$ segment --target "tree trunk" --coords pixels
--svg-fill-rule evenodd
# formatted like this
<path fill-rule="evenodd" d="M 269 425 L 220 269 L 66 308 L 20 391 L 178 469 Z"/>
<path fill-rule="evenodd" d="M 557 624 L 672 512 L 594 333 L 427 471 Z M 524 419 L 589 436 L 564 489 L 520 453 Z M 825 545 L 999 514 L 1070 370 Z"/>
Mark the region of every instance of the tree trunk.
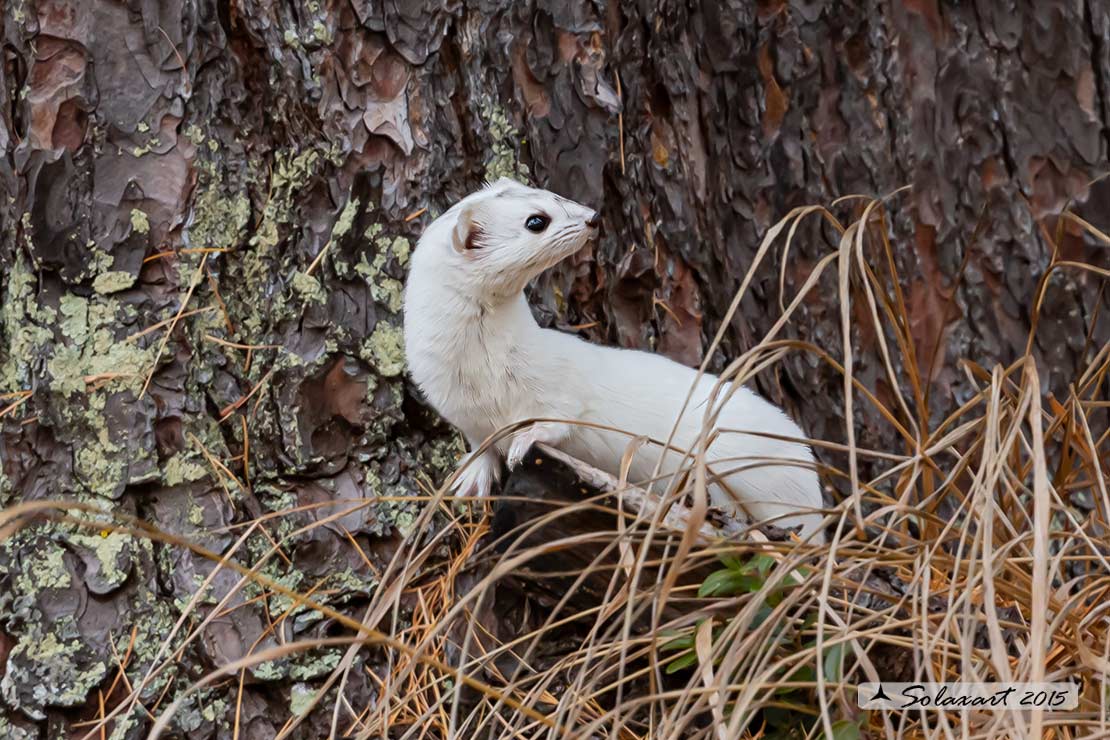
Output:
<path fill-rule="evenodd" d="M 287 541 L 266 574 L 359 618 L 383 566 L 413 529 L 423 477 L 442 481 L 462 447 L 453 433 L 423 406 L 404 376 L 399 301 L 408 258 L 425 224 L 487 178 L 516 176 L 602 210 L 604 236 L 597 248 L 542 277 L 530 291 L 540 319 L 606 344 L 652 349 L 694 366 L 702 360 L 766 232 L 793 208 L 851 195 L 892 196 L 886 226 L 909 312 L 913 354 L 893 357 L 899 388 L 892 387 L 862 293 L 854 293 L 851 340 L 856 377 L 892 409 L 922 376 L 933 423 L 955 409 L 973 386 L 955 359 L 1008 364 L 1025 353 L 1038 284 L 1055 249 L 1066 259 L 1106 264 L 1105 254 L 1067 223 L 1057 244 L 1055 215 L 1071 197 L 1104 232 L 1110 189 L 1085 186 L 1106 168 L 1110 95 L 1110 7 L 1102 3 L 970 3 L 672 2 L 477 2 L 11 0 L 3 4 L 0 130 L 0 425 L 0 505 L 66 499 L 130 515 L 221 553 L 248 531 L 233 525 L 299 506 L 368 497 L 381 502 L 321 524 L 334 510 L 309 508 L 263 520 L 235 552 L 245 563 L 297 528 L 317 525 Z M 229 592 L 227 607 L 140 696 L 154 716 L 205 672 L 282 643 L 333 634 L 335 623 L 289 607 L 281 595 L 233 590 L 237 578 L 221 570 L 203 605 L 187 603 L 214 565 L 198 554 L 106 527 L 51 520 L 24 526 L 0 547 L 0 736 L 57 737 L 115 707 L 153 664 L 183 612 L 190 630 Z M 1105 298 L 1094 275 L 1061 269 L 1047 285 L 1033 351 L 1058 395 L 1108 339 Z M 780 317 L 780 269 L 789 301 L 821 257 L 838 248 L 837 231 L 813 216 L 804 221 L 785 261 L 777 249 L 764 261 L 709 366 L 715 371 L 753 345 Z M 320 650 L 274 660 L 245 672 L 239 737 L 272 737 L 335 666 L 335 654 Z M 758 389 L 791 409 L 814 438 L 845 440 L 843 376 L 801 349 L 758 377 Z M 833 269 L 802 304 L 783 336 L 811 342 L 842 362 L 840 298 Z M 194 693 L 177 713 L 175 727 L 189 737 L 232 737 L 239 683 L 235 679 Z M 861 447 L 904 452 L 908 442 L 869 404 L 856 403 L 853 424 Z M 137 738 L 150 726 L 147 711 L 134 704 L 110 727 Z M 367 707 L 378 685 L 356 670 L 345 689 L 352 706 Z M 310 719 L 326 735 L 333 700 Z M 833 209 L 848 222 L 862 207 L 850 200 Z"/>

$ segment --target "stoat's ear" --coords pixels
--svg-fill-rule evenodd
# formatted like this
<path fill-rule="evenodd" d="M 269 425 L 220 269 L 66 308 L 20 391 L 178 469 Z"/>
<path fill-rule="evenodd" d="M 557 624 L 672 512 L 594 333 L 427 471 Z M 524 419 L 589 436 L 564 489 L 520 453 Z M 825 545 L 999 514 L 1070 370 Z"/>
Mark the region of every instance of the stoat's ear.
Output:
<path fill-rule="evenodd" d="M 453 232 L 453 246 L 456 252 L 461 253 L 481 248 L 482 231 L 475 219 L 476 207 L 471 204 L 467 204 L 459 212 Z"/>

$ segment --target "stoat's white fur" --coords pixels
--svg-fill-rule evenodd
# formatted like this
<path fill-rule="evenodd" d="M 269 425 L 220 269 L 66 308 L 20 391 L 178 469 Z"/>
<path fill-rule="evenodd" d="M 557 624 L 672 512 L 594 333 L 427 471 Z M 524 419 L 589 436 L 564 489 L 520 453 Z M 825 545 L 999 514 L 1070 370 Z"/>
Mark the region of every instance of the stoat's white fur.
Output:
<path fill-rule="evenodd" d="M 462 200 L 427 227 L 415 250 L 404 296 L 405 346 L 410 373 L 430 403 L 464 434 L 473 452 L 491 434 L 512 423 L 533 419 L 570 419 L 605 425 L 665 442 L 697 373 L 688 367 L 651 353 L 593 345 L 572 335 L 537 326 L 522 291 L 531 278 L 583 247 L 597 232 L 593 210 L 555 195 L 504 179 Z M 752 516 L 786 526 L 803 525 L 803 533 L 821 539 L 818 529 L 822 499 L 809 446 L 758 435 L 804 438 L 800 428 L 779 409 L 743 386 L 734 393 L 717 418 L 717 428 L 746 430 L 757 434 L 721 433 L 709 448 L 708 462 L 712 471 L 726 474 L 725 483 Z M 599 468 L 616 475 L 631 436 L 569 424 L 535 423 L 470 462 L 455 487 L 458 495 L 486 495 L 499 476 L 501 454 L 513 468 L 534 442 L 545 442 Z M 706 374 L 699 381 L 671 444 L 686 450 L 696 445 L 709 395 L 718 379 Z M 636 452 L 628 477 L 632 482 L 649 480 L 663 450 L 649 443 Z M 736 513 L 737 507 L 726 491 L 716 484 L 710 488 L 712 503 Z M 541 234 L 532 233 L 524 225 L 536 213 L 551 220 Z M 682 455 L 668 451 L 661 469 L 664 475 L 675 471 Z"/>

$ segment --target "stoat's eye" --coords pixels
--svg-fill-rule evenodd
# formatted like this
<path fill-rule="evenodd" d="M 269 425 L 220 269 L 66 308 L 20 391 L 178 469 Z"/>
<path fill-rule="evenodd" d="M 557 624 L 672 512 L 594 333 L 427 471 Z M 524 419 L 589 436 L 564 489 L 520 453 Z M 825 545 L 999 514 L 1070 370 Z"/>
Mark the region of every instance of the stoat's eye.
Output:
<path fill-rule="evenodd" d="M 541 214 L 533 214 L 526 219 L 525 228 L 534 233 L 541 233 L 546 229 L 550 222 L 550 218 Z"/>

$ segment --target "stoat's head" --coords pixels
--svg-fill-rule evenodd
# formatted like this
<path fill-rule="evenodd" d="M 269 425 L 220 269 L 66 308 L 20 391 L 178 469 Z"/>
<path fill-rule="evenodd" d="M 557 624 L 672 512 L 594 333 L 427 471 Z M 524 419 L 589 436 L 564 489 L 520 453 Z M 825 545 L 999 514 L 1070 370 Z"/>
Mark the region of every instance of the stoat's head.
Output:
<path fill-rule="evenodd" d="M 512 180 L 503 178 L 463 199 L 428 227 L 418 249 L 427 249 L 426 242 L 438 245 L 438 253 L 432 258 L 447 261 L 458 281 L 462 281 L 490 299 L 514 297 L 535 276 L 577 251 L 597 235 L 601 217 L 594 210 L 547 191 L 531 188 Z"/>

